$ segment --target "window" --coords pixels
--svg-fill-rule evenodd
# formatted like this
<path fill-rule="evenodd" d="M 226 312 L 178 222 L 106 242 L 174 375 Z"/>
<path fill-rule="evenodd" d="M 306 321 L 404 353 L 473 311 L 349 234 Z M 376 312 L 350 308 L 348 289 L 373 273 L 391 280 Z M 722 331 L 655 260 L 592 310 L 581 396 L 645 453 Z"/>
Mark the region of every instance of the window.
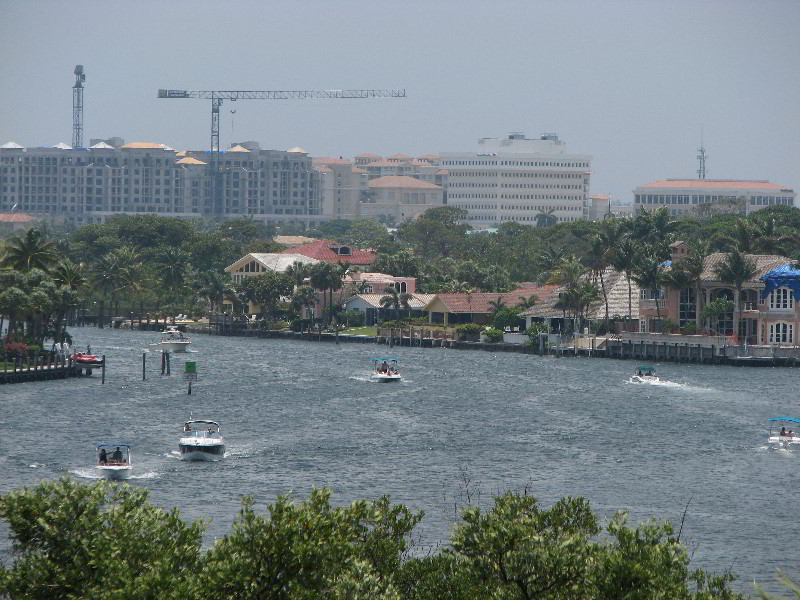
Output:
<path fill-rule="evenodd" d="M 790 289 L 781 287 L 772 291 L 769 296 L 769 308 L 777 310 L 793 309 L 793 291 Z"/>
<path fill-rule="evenodd" d="M 679 308 L 679 324 L 681 327 L 690 323 L 695 323 L 696 313 L 695 290 L 694 288 L 685 288 L 680 291 Z"/>
<path fill-rule="evenodd" d="M 769 326 L 769 343 L 793 343 L 793 323 L 778 323 L 771 323 Z"/>

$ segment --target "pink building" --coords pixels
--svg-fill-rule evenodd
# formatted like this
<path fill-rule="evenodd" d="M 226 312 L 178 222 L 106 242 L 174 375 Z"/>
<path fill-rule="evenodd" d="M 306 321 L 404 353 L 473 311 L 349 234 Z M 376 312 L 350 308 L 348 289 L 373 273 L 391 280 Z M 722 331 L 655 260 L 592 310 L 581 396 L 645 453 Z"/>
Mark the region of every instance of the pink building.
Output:
<path fill-rule="evenodd" d="M 739 330 L 735 336 L 733 311 L 724 314 L 715 320 L 703 319 L 703 334 L 733 336 L 736 342 L 758 345 L 797 345 L 800 340 L 800 309 L 795 302 L 795 297 L 800 291 L 800 269 L 795 268 L 794 261 L 786 257 L 773 255 L 746 255 L 754 262 L 756 269 L 755 275 L 743 284 L 739 301 L 740 311 Z M 666 287 L 660 290 L 641 289 L 640 293 L 639 314 L 641 332 L 661 332 L 659 317 L 663 320 L 668 319 L 683 328 L 695 323 L 697 305 L 694 288 L 677 289 Z M 714 253 L 707 256 L 701 278 L 700 303 L 701 307 L 719 298 L 734 300 L 736 291 L 733 285 L 720 282 L 716 274 L 716 268 L 723 263 L 726 257 L 726 253 Z M 678 241 L 671 245 L 672 259 L 667 268 L 681 260 L 687 255 L 690 249 L 686 243 Z"/>

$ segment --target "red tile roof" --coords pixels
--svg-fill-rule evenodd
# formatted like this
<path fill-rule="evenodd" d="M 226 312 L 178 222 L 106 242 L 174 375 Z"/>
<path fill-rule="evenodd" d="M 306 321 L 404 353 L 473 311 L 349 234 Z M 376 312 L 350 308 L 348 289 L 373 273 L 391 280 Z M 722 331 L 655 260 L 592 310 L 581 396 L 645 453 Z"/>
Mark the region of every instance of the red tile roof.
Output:
<path fill-rule="evenodd" d="M 312 157 L 312 165 L 340 164 L 352 164 L 352 162 L 348 160 L 340 158 L 332 157 Z"/>
<path fill-rule="evenodd" d="M 367 167 L 396 167 L 399 165 L 406 164 L 403 162 L 392 161 L 384 160 L 380 160 L 378 161 L 372 162 L 365 165 Z"/>
<path fill-rule="evenodd" d="M 638 187 L 645 188 L 690 188 L 713 189 L 741 189 L 774 190 L 784 190 L 788 187 L 764 181 L 711 180 L 687 180 L 667 179 L 644 184 Z"/>
<path fill-rule="evenodd" d="M 0 213 L 0 222 L 5 223 L 26 223 L 31 222 L 35 219 L 33 216 L 22 213 Z"/>
<path fill-rule="evenodd" d="M 372 263 L 377 258 L 375 253 L 351 247 L 344 244 L 340 244 L 332 240 L 319 240 L 312 243 L 302 245 L 291 248 L 283 252 L 284 254 L 288 253 L 299 254 L 325 262 L 334 263 L 342 263 L 346 262 L 355 265 L 367 265 Z M 339 247 L 346 247 L 350 249 L 351 254 L 347 255 L 338 254 L 335 249 Z"/>
<path fill-rule="evenodd" d="M 450 313 L 490 313 L 494 308 L 489 304 L 502 298 L 506 306 L 512 307 L 517 306 L 521 303 L 521 297 L 528 299 L 533 294 L 539 295 L 543 288 L 532 288 L 528 287 L 516 289 L 510 292 L 502 293 L 441 293 L 435 295 L 447 308 Z M 557 286 L 546 286 L 548 288 Z"/>
<path fill-rule="evenodd" d="M 409 188 L 420 189 L 439 190 L 443 189 L 442 187 L 410 176 L 401 176 L 393 175 L 391 176 L 385 176 L 376 178 L 368 182 L 368 188 Z"/>
<path fill-rule="evenodd" d="M 372 158 L 380 159 L 384 158 L 380 155 L 368 152 L 367 152 L 359 154 L 354 157 L 357 158 Z"/>

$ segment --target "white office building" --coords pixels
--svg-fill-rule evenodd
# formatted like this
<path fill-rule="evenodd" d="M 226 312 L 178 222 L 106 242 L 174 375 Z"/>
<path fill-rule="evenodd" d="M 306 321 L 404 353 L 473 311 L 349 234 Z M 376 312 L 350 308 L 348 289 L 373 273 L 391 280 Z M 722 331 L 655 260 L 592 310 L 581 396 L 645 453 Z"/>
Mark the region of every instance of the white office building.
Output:
<path fill-rule="evenodd" d="M 672 216 L 700 216 L 705 214 L 726 213 L 746 215 L 769 206 L 780 205 L 794 207 L 796 194 L 790 187 L 761 180 L 753 180 L 667 179 L 644 184 L 634 188 L 634 206 L 637 213 L 642 208 L 649 210 L 665 206 Z"/>
<path fill-rule="evenodd" d="M 512 133 L 506 138 L 484 138 L 479 140 L 480 152 L 444 152 L 440 154 L 440 167 L 448 171 L 447 190 L 447 204 L 468 210 L 468 221 L 474 228 L 491 228 L 510 221 L 530 225 L 584 220 L 588 218 L 591 155 L 566 154 L 565 143 L 554 134 L 544 134 L 538 139 L 528 139 L 521 133 Z"/>

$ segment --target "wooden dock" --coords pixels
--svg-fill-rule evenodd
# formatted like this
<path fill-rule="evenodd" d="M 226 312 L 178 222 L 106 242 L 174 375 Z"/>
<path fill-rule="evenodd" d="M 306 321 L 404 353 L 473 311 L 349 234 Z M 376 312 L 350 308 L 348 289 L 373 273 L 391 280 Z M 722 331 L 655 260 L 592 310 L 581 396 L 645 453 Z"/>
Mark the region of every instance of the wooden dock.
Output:
<path fill-rule="evenodd" d="M 4 360 L 4 367 L 0 374 L 0 384 L 26 383 L 30 382 L 91 376 L 94 370 L 101 370 L 101 382 L 104 383 L 105 377 L 105 356 L 101 365 L 87 365 L 74 361 L 72 355 L 63 359 L 54 355 L 46 357 L 35 356 L 26 362 L 14 361 L 10 364 Z"/>

